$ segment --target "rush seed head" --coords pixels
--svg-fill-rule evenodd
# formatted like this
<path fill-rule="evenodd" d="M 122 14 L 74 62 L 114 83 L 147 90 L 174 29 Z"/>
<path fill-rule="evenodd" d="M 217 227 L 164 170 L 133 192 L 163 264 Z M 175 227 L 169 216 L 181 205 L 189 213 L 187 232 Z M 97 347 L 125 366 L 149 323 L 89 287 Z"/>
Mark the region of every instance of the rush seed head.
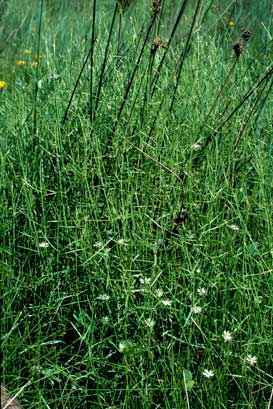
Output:
<path fill-rule="evenodd" d="M 234 52 L 237 58 L 241 55 L 247 45 L 250 38 L 252 34 L 252 31 L 247 30 L 244 28 L 243 27 L 241 37 L 240 37 L 233 47 Z"/>
<path fill-rule="evenodd" d="M 160 0 L 154 0 L 152 3 L 152 16 L 153 18 L 157 18 L 159 14 L 161 8 L 160 4 Z"/>

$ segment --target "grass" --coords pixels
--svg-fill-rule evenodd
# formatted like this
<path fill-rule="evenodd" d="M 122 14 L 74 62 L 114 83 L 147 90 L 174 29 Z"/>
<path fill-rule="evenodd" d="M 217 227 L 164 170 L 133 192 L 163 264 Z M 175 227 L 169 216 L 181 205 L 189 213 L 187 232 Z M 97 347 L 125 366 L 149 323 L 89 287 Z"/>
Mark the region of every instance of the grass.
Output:
<path fill-rule="evenodd" d="M 110 3 L 106 1 L 80 2 L 22 1 L 9 0 L 2 9 L 0 80 L 8 84 L 0 90 L 1 157 L 2 307 L 2 381 L 26 408 L 187 408 L 270 408 L 272 404 L 272 251 L 272 16 L 269 3 L 265 0 L 254 6 L 245 1 L 207 2 L 161 1 L 161 9 L 147 1 Z M 253 29 L 249 44 L 237 59 L 232 48 L 242 35 L 241 26 Z M 157 47 L 152 45 L 157 35 L 164 44 Z"/>

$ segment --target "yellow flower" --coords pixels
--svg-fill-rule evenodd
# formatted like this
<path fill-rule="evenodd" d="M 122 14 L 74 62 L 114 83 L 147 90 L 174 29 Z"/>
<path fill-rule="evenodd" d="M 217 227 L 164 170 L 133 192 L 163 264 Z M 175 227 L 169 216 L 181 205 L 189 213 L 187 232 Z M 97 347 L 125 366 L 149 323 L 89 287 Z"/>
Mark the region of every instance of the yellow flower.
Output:
<path fill-rule="evenodd" d="M 30 55 L 31 54 L 31 50 L 27 49 L 26 49 L 24 53 L 27 55 Z"/>
<path fill-rule="evenodd" d="M 17 63 L 18 66 L 24 66 L 25 65 L 25 61 L 23 60 L 18 60 Z"/>
<path fill-rule="evenodd" d="M 41 54 L 35 54 L 35 58 L 42 58 L 44 56 Z"/>
<path fill-rule="evenodd" d="M 34 61 L 31 63 L 32 67 L 37 68 L 38 64 L 38 62 L 36 61 Z"/>
<path fill-rule="evenodd" d="M 6 88 L 7 83 L 4 81 L 0 81 L 0 89 L 4 88 L 5 86 Z"/>
<path fill-rule="evenodd" d="M 230 26 L 228 27 L 232 27 L 231 28 L 235 26 L 235 22 L 233 21 L 229 21 L 228 25 Z"/>

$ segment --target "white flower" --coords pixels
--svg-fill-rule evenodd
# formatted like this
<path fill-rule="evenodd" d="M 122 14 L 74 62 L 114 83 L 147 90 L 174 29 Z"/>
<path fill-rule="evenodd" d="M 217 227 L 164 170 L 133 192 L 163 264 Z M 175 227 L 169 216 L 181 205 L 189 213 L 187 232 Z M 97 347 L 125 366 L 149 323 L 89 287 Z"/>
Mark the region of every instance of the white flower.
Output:
<path fill-rule="evenodd" d="M 192 307 L 191 310 L 192 312 L 196 314 L 200 314 L 202 311 L 202 307 L 197 305 L 196 305 Z"/>
<path fill-rule="evenodd" d="M 152 329 L 154 327 L 155 323 L 155 321 L 150 318 L 149 318 L 145 320 L 145 324 L 150 328 Z"/>
<path fill-rule="evenodd" d="M 103 301 L 107 301 L 111 298 L 110 297 L 108 294 L 102 294 L 98 297 L 98 299 Z"/>
<path fill-rule="evenodd" d="M 117 239 L 117 244 L 126 246 L 127 244 L 127 240 L 123 239 L 119 239 L 118 241 Z"/>
<path fill-rule="evenodd" d="M 234 224 L 230 224 L 232 225 L 228 225 L 228 226 L 231 230 L 238 231 L 240 230 L 239 226 L 238 226 Z"/>
<path fill-rule="evenodd" d="M 124 341 L 120 342 L 118 346 L 118 350 L 120 353 L 124 353 L 128 352 L 133 348 L 133 344 L 132 342 L 128 340 L 129 341 Z"/>
<path fill-rule="evenodd" d="M 246 361 L 247 363 L 253 366 L 253 365 L 257 364 L 257 358 L 256 356 L 248 355 L 247 354 Z"/>
<path fill-rule="evenodd" d="M 126 347 L 126 344 L 124 342 L 120 342 L 118 346 L 118 349 L 120 353 L 123 353 Z"/>
<path fill-rule="evenodd" d="M 172 305 L 172 301 L 167 299 L 168 300 L 162 300 L 162 304 L 165 306 L 171 306 Z"/>
<path fill-rule="evenodd" d="M 143 279 L 144 278 L 140 278 L 140 283 L 143 285 L 150 285 L 151 283 L 151 277 L 146 277 Z"/>
<path fill-rule="evenodd" d="M 104 248 L 103 251 L 104 255 L 109 255 L 109 254 L 111 250 L 111 248 Z"/>
<path fill-rule="evenodd" d="M 162 289 L 159 288 L 155 290 L 156 295 L 159 299 L 160 298 L 162 297 L 164 293 Z"/>
<path fill-rule="evenodd" d="M 42 248 L 48 248 L 49 247 L 49 243 L 45 242 L 41 242 L 40 244 L 39 242 L 39 247 Z"/>
<path fill-rule="evenodd" d="M 214 376 L 214 372 L 212 370 L 206 369 L 205 369 L 202 374 L 207 378 L 210 378 Z"/>
<path fill-rule="evenodd" d="M 103 242 L 99 241 L 97 241 L 94 245 L 94 247 L 99 248 L 103 247 Z"/>
<path fill-rule="evenodd" d="M 192 147 L 194 151 L 197 151 L 201 149 L 201 145 L 199 143 L 195 143 Z"/>
<path fill-rule="evenodd" d="M 197 292 L 200 296 L 205 296 L 207 294 L 207 290 L 206 289 L 202 287 L 203 288 L 199 288 L 198 287 Z"/>
<path fill-rule="evenodd" d="M 225 330 L 222 335 L 222 336 L 224 340 L 224 342 L 228 342 L 232 341 L 233 338 L 230 332 Z"/>
<path fill-rule="evenodd" d="M 103 324 L 108 324 L 110 319 L 109 318 L 108 316 L 104 316 L 103 318 L 102 316 L 102 320 Z"/>

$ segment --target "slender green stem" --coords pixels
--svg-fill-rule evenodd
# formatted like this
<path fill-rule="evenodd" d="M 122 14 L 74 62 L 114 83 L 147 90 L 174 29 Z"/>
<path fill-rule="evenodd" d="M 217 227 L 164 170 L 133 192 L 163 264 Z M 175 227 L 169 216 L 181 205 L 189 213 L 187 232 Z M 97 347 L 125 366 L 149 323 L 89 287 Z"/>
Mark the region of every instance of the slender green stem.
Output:
<path fill-rule="evenodd" d="M 113 135 L 115 133 L 116 127 L 120 119 L 125 105 L 127 100 L 128 95 L 132 85 L 141 60 L 147 43 L 150 35 L 151 30 L 155 21 L 155 17 L 153 17 L 149 25 L 143 44 L 136 62 L 132 73 L 127 84 L 123 98 L 118 112 L 113 131 Z"/>
<path fill-rule="evenodd" d="M 90 92 L 89 109 L 89 113 L 91 124 L 93 121 L 93 113 L 94 115 L 93 108 L 93 87 L 94 67 L 94 55 L 95 37 L 96 17 L 96 0 L 93 0 L 92 27 L 91 37 L 90 58 Z"/>
<path fill-rule="evenodd" d="M 106 66 L 111 39 L 113 33 L 115 20 L 116 19 L 116 15 L 119 8 L 118 2 L 117 0 L 116 4 L 111 23 L 107 42 L 104 54 L 104 56 L 102 64 L 100 71 L 97 93 L 96 97 L 94 113 L 94 118 L 96 113 L 98 106 L 99 100 L 102 87 L 104 73 L 105 73 Z"/>
<path fill-rule="evenodd" d="M 169 113 L 171 113 L 173 109 L 176 95 L 179 83 L 180 83 L 180 79 L 185 60 L 189 51 L 192 35 L 194 29 L 198 21 L 198 20 L 203 2 L 203 0 L 198 0 L 197 7 L 196 5 L 195 11 L 190 30 L 188 34 L 185 46 L 182 54 L 180 58 L 180 62 L 178 68 L 178 72 L 176 80 L 175 86 L 170 105 L 169 109 Z"/>
<path fill-rule="evenodd" d="M 34 94 L 33 109 L 32 116 L 33 114 L 33 134 L 36 135 L 37 131 L 37 106 L 38 102 L 39 82 L 39 75 L 40 71 L 39 67 L 40 61 L 41 39 L 42 28 L 43 12 L 44 4 L 44 0 L 41 0 L 40 4 L 40 8 L 39 25 L 38 29 L 37 50 L 37 60 L 38 62 L 36 70 L 36 78 Z"/>

